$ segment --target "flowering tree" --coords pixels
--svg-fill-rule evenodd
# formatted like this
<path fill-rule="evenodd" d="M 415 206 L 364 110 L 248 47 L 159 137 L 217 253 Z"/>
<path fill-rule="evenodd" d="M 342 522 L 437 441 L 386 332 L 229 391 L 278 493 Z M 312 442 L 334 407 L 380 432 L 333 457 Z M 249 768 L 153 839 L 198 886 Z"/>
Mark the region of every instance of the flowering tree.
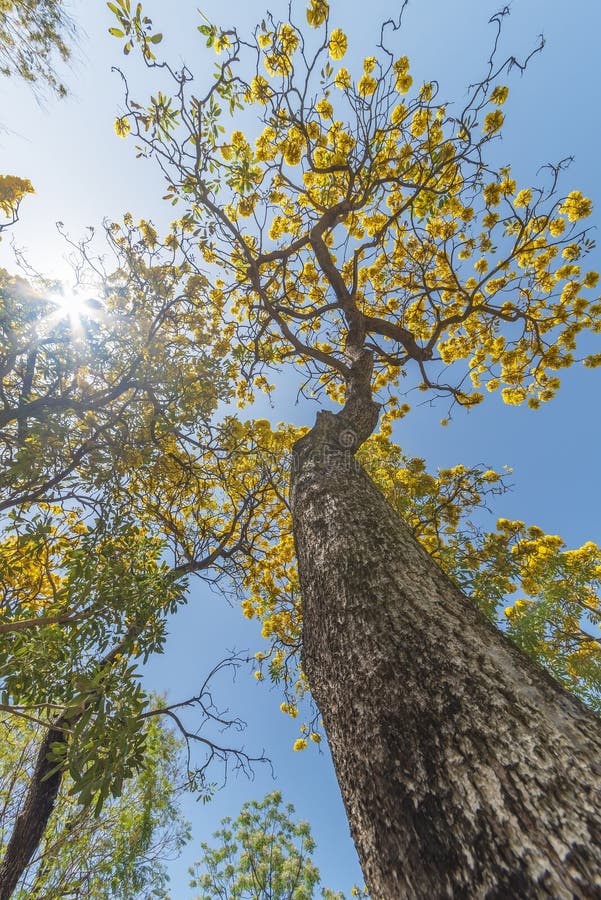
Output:
<path fill-rule="evenodd" d="M 444 534 L 423 528 L 427 554 L 403 519 L 402 475 L 388 486 L 389 504 L 357 459 L 378 470 L 373 433 L 379 421 L 382 439 L 410 409 L 398 399 L 401 375 L 421 391 L 472 408 L 498 390 L 507 403 L 537 406 L 552 399 L 560 385 L 559 372 L 575 362 L 578 333 L 600 330 L 601 305 L 589 294 L 599 277 L 584 264 L 593 244 L 582 223 L 592 204 L 580 191 L 562 192 L 562 163 L 548 167 L 539 185 L 518 186 L 509 166 L 493 166 L 489 149 L 502 130 L 509 70 L 528 61 L 498 60 L 498 41 L 504 13 L 492 18 L 497 35 L 486 72 L 457 110 L 445 102 L 434 82 L 414 88 L 408 58 L 393 50 L 401 21 L 385 23 L 377 50 L 356 74 L 342 63 L 349 42 L 341 28 L 331 27 L 327 0 L 311 0 L 305 16 L 310 29 L 266 17 L 249 39 L 203 22 L 198 29 L 218 55 L 214 82 L 198 95 L 189 68 L 160 67 L 174 87 L 142 106 L 126 93 L 126 114 L 115 123 L 118 135 L 135 134 L 140 152 L 154 157 L 165 172 L 168 199 L 181 210 L 173 231 L 187 263 L 208 279 L 207 304 L 218 316 L 239 366 L 238 402 L 252 402 L 255 389 L 271 391 L 268 372 L 286 365 L 300 371 L 304 390 L 343 404 L 338 413 L 324 408 L 312 429 L 294 444 L 290 501 L 294 541 L 283 534 L 274 579 L 262 571 L 245 611 L 265 617 L 264 631 L 283 640 L 302 624 L 303 673 L 323 717 L 353 832 L 371 894 L 383 898 L 494 890 L 504 895 L 585 894 L 600 877 L 592 847 L 598 839 L 598 783 L 591 787 L 591 764 L 601 745 L 599 722 L 491 625 L 435 562 L 432 551 L 478 593 L 489 582 L 488 608 L 519 583 L 534 595 L 506 609 L 511 631 L 529 650 L 569 680 L 579 671 L 594 685 L 600 646 L 581 624 L 581 612 L 598 621 L 596 594 L 600 552 L 593 544 L 568 557 L 560 542 L 520 523 L 504 523 L 480 544 L 453 541 L 457 518 Z M 148 20 L 135 27 L 123 3 L 111 4 L 152 67 L 159 37 Z M 256 112 L 253 126 L 228 130 L 224 110 Z M 596 367 L 601 357 L 593 353 L 583 362 Z"/>

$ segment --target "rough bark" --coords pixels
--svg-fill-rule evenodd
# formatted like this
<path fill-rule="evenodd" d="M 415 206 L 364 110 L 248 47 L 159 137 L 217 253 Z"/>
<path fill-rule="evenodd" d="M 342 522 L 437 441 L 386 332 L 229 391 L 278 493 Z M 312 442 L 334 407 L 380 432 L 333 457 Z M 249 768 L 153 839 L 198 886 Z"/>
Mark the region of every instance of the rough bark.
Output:
<path fill-rule="evenodd" d="M 350 453 L 345 417 L 322 412 L 314 429 L 295 446 L 291 496 L 304 616 L 303 664 L 326 729 L 353 836 L 373 900 L 401 900 L 405 898 L 601 898 L 601 722 L 507 640 L 456 587 L 421 546 Z"/>
<path fill-rule="evenodd" d="M 57 726 L 48 729 L 40 745 L 35 766 L 22 809 L 16 820 L 0 869 L 0 900 L 9 900 L 21 876 L 27 867 L 39 845 L 55 805 L 63 774 L 62 769 L 50 774 L 56 763 L 48 757 L 53 743 L 64 743 L 65 739 L 63 730 Z"/>

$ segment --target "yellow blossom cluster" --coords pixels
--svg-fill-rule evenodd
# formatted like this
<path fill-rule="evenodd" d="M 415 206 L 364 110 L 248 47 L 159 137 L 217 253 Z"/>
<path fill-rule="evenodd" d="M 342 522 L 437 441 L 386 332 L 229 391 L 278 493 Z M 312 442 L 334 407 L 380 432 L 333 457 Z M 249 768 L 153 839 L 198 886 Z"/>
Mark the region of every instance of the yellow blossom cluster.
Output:
<path fill-rule="evenodd" d="M 30 181 L 13 175 L 0 175 L 0 211 L 8 218 L 13 218 L 16 214 L 21 200 L 28 194 L 34 193 L 34 189 Z"/>
<path fill-rule="evenodd" d="M 332 33 L 329 40 L 329 54 L 332 59 L 339 60 L 343 58 L 346 53 L 348 46 L 348 39 L 344 32 L 337 27 Z"/>
<path fill-rule="evenodd" d="M 114 129 L 117 136 L 123 138 L 127 137 L 131 130 L 131 125 L 128 118 L 126 116 L 122 116 L 117 118 L 114 123 Z"/>
<path fill-rule="evenodd" d="M 306 14 L 307 21 L 310 26 L 316 28 L 320 27 L 325 21 L 329 13 L 329 5 L 327 0 L 310 0 L 309 6 L 307 7 Z"/>

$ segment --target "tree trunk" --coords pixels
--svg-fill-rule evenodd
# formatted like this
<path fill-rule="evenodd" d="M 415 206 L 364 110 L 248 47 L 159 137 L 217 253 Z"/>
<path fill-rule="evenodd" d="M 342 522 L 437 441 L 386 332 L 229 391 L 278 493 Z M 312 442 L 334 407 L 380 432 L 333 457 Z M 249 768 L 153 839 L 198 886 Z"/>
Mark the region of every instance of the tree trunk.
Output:
<path fill-rule="evenodd" d="M 48 759 L 52 743 L 65 743 L 64 731 L 58 725 L 48 729 L 40 745 L 35 767 L 22 809 L 16 820 L 0 869 L 0 900 L 9 900 L 20 878 L 26 869 L 39 845 L 55 805 L 63 774 L 62 769 L 50 774 L 57 761 Z"/>
<path fill-rule="evenodd" d="M 303 604 L 303 664 L 326 729 L 352 833 L 373 900 L 456 898 L 601 898 L 601 722 L 520 651 L 471 604 L 420 545 L 352 455 L 353 442 L 342 414 L 321 413 L 314 429 L 295 445 L 291 498 Z"/>

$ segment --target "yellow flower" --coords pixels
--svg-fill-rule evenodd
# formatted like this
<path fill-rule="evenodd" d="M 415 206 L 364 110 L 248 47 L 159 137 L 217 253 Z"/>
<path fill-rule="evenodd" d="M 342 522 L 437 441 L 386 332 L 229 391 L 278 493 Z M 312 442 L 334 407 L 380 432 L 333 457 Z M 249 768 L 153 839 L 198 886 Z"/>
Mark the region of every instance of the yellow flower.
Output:
<path fill-rule="evenodd" d="M 549 224 L 549 231 L 552 236 L 557 237 L 563 233 L 565 229 L 565 220 L 560 218 L 552 220 Z"/>
<path fill-rule="evenodd" d="M 296 752 L 306 749 L 307 745 L 307 740 L 303 738 L 299 738 L 294 742 L 293 749 Z"/>
<path fill-rule="evenodd" d="M 520 191 L 519 191 L 515 198 L 514 203 L 514 207 L 524 207 L 528 206 L 531 202 L 532 198 L 532 191 L 529 189 L 525 189 Z"/>
<path fill-rule="evenodd" d="M 238 204 L 238 211 L 241 216 L 246 217 L 251 216 L 253 212 L 258 198 L 256 194 L 252 194 L 248 196 L 241 198 Z"/>
<path fill-rule="evenodd" d="M 351 84 L 351 78 L 350 74 L 347 69 L 343 67 L 338 72 L 334 80 L 334 83 L 336 87 L 342 90 L 346 90 L 350 88 Z"/>
<path fill-rule="evenodd" d="M 250 619 L 254 618 L 255 610 L 253 601 L 249 599 L 245 599 L 241 604 L 243 613 L 245 617 Z"/>
<path fill-rule="evenodd" d="M 128 119 L 124 116 L 116 119 L 114 125 L 114 129 L 117 136 L 124 138 L 129 134 L 131 130 L 131 126 Z"/>
<path fill-rule="evenodd" d="M 363 68 L 366 73 L 371 74 L 375 68 L 376 62 L 376 58 L 372 56 L 373 57 L 368 57 L 364 59 Z"/>
<path fill-rule="evenodd" d="M 145 244 L 150 247 L 154 247 L 157 243 L 157 232 L 150 223 L 144 220 L 141 220 L 138 226 L 142 235 Z"/>
<path fill-rule="evenodd" d="M 566 259 L 572 261 L 577 260 L 581 254 L 581 248 L 577 243 L 573 243 L 566 246 L 562 251 L 562 256 Z M 569 274 L 577 274 L 580 269 L 573 270 L 572 267 L 561 267 L 566 269 L 566 274 L 569 278 Z"/>
<path fill-rule="evenodd" d="M 589 216 L 592 211 L 592 204 L 591 200 L 583 196 L 582 192 L 578 191 L 572 191 L 559 208 L 559 212 L 566 215 L 569 221 L 573 222 Z"/>
<path fill-rule="evenodd" d="M 419 97 L 421 101 L 427 103 L 432 99 L 433 93 L 433 84 L 430 82 L 423 84 L 419 92 Z"/>
<path fill-rule="evenodd" d="M 396 73 L 400 75 L 406 74 L 409 68 L 409 60 L 407 56 L 403 56 L 394 62 L 393 68 Z"/>
<path fill-rule="evenodd" d="M 427 129 L 429 118 L 429 114 L 427 109 L 421 108 L 416 111 L 412 119 L 411 132 L 415 137 L 421 136 Z"/>
<path fill-rule="evenodd" d="M 239 130 L 235 130 L 232 134 L 231 139 L 232 145 L 236 148 L 242 148 L 247 146 L 247 141 L 244 133 Z"/>
<path fill-rule="evenodd" d="M 398 125 L 406 116 L 408 111 L 404 103 L 400 103 L 393 108 L 391 115 L 391 123 L 394 125 Z"/>
<path fill-rule="evenodd" d="M 220 54 L 222 50 L 227 48 L 231 46 L 231 42 L 229 38 L 226 34 L 222 32 L 219 36 L 215 38 L 214 45 L 215 53 Z"/>
<path fill-rule="evenodd" d="M 345 34 L 341 29 L 337 28 L 331 34 L 328 47 L 329 47 L 329 53 L 332 59 L 338 60 L 343 58 L 347 50 L 348 44 L 347 36 Z"/>
<path fill-rule="evenodd" d="M 402 94 L 406 94 L 410 88 L 412 84 L 413 80 L 411 75 L 407 74 L 399 75 L 398 74 L 395 85 L 395 89 Z"/>
<path fill-rule="evenodd" d="M 509 387 L 502 389 L 501 393 L 504 402 L 509 405 L 519 405 L 524 401 L 526 394 L 526 390 L 521 387 L 512 388 Z"/>
<path fill-rule="evenodd" d="M 500 130 L 504 121 L 504 114 L 498 109 L 486 115 L 483 128 L 483 133 L 492 134 Z"/>
<path fill-rule="evenodd" d="M 501 192 L 505 195 L 510 195 L 514 193 L 516 189 L 516 183 L 514 179 L 506 178 L 500 185 Z"/>
<path fill-rule="evenodd" d="M 317 28 L 324 22 L 328 15 L 329 11 L 329 5 L 327 0 L 311 0 L 310 4 L 306 11 L 306 16 L 308 24 L 312 27 Z"/>
<path fill-rule="evenodd" d="M 323 98 L 316 104 L 315 108 L 319 115 L 323 118 L 331 118 L 333 114 L 333 108 L 331 103 L 327 99 Z"/>
<path fill-rule="evenodd" d="M 412 84 L 412 77 L 408 75 L 409 65 L 409 61 L 408 57 L 404 56 L 394 62 L 393 67 L 397 77 L 396 80 L 395 88 L 398 92 L 403 94 L 408 91 Z"/>
<path fill-rule="evenodd" d="M 505 86 L 496 86 L 490 96 L 490 102 L 494 103 L 498 105 L 503 105 L 508 97 L 509 89 Z"/>
<path fill-rule="evenodd" d="M 373 94 L 377 87 L 377 80 L 369 74 L 364 74 L 358 82 L 358 93 L 362 96 L 368 96 Z"/>
<path fill-rule="evenodd" d="M 293 166 L 298 165 L 301 159 L 304 145 L 302 135 L 295 130 L 291 129 L 287 136 L 285 141 L 281 146 L 281 150 L 285 161 L 288 165 Z"/>
<path fill-rule="evenodd" d="M 500 202 L 501 194 L 500 186 L 493 182 L 485 186 L 483 190 L 484 199 L 487 205 L 496 205 Z"/>
<path fill-rule="evenodd" d="M 278 36 L 280 40 L 282 52 L 288 56 L 292 55 L 297 48 L 299 41 L 298 34 L 293 26 L 285 22 L 280 28 L 278 32 Z"/>
<path fill-rule="evenodd" d="M 592 271 L 588 272 L 583 280 L 583 286 L 587 288 L 594 288 L 597 284 L 599 280 L 599 273 Z"/>
<path fill-rule="evenodd" d="M 263 104 L 266 104 L 273 92 L 265 78 L 258 74 L 251 82 L 251 95 L 254 99 Z"/>

